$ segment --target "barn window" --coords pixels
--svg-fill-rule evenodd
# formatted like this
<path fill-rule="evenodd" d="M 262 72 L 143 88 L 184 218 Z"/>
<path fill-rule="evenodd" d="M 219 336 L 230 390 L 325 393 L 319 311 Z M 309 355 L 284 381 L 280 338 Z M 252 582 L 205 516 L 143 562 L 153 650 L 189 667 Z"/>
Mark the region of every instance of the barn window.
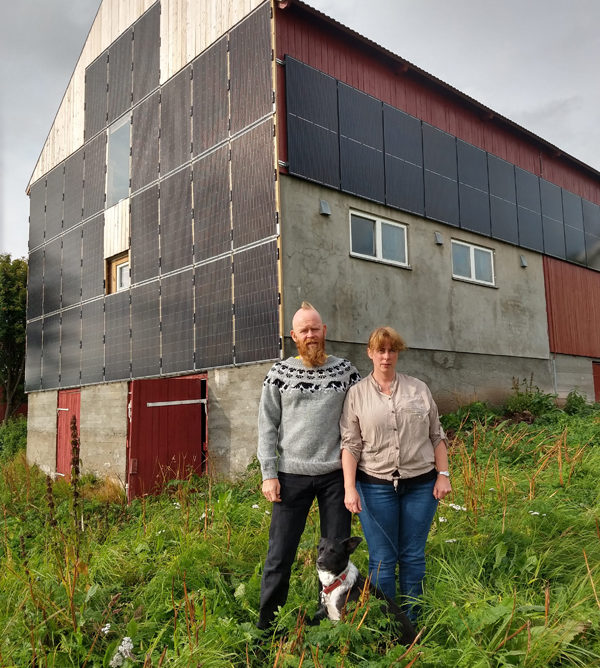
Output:
<path fill-rule="evenodd" d="M 107 260 L 107 294 L 113 293 L 130 288 L 130 276 L 129 253 L 128 251 L 112 257 Z"/>
<path fill-rule="evenodd" d="M 106 191 L 107 195 L 106 206 L 110 207 L 129 196 L 130 162 L 130 116 L 125 116 L 111 125 L 108 130 L 107 177 Z"/>
<path fill-rule="evenodd" d="M 452 274 L 454 278 L 480 283 L 487 285 L 495 285 L 495 279 L 493 258 L 494 254 L 493 250 L 475 245 L 455 240 L 452 240 Z"/>
<path fill-rule="evenodd" d="M 407 226 L 391 221 L 360 213 L 350 212 L 350 233 L 351 255 L 365 259 L 370 259 L 401 266 L 408 266 L 407 249 Z"/>

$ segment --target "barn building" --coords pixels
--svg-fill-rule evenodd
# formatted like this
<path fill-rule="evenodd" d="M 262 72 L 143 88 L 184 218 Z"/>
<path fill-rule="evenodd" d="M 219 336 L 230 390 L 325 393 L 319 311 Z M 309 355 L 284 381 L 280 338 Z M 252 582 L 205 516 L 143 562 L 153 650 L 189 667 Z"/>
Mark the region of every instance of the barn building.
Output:
<path fill-rule="evenodd" d="M 288 334 L 292 315 L 303 298 L 317 305 L 328 326 L 329 352 L 349 357 L 364 373 L 368 369 L 364 346 L 371 328 L 388 323 L 402 332 L 410 348 L 401 358 L 402 369 L 428 382 L 443 410 L 473 399 L 498 401 L 510 391 L 513 379 L 533 377 L 535 385 L 564 397 L 572 388 L 600 400 L 600 173 L 520 126 L 298 0 L 135 0 L 103 0 L 29 183 L 30 215 L 26 388 L 29 394 L 28 458 L 49 472 L 69 475 L 69 417 L 78 417 L 83 469 L 122 480 L 132 497 L 151 490 L 158 479 L 178 474 L 182 465 L 233 476 L 255 453 L 257 404 L 264 375 L 274 360 L 294 352 Z"/>

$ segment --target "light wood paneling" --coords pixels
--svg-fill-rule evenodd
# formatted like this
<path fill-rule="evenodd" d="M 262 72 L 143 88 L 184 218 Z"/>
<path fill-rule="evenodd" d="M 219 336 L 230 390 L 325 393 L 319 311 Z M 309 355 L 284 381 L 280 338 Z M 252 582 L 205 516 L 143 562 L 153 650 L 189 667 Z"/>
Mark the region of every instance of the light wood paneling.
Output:
<path fill-rule="evenodd" d="M 119 202 L 105 211 L 104 238 L 104 259 L 108 258 L 125 251 L 129 250 L 129 238 L 130 234 L 129 215 L 129 197 Z"/>
<path fill-rule="evenodd" d="M 88 35 L 68 86 L 31 177 L 29 186 L 47 172 L 83 145 L 84 133 L 84 96 L 86 67 L 153 4 L 155 0 L 103 0 Z M 253 10 L 267 0 L 161 0 L 161 25 L 160 82 L 163 83 L 172 76 Z"/>

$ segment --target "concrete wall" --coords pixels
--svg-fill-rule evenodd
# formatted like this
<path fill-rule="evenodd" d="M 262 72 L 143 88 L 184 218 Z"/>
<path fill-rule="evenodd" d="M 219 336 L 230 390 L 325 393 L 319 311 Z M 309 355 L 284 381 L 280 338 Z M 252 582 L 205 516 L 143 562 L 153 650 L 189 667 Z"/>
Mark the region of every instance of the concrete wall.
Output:
<path fill-rule="evenodd" d="M 364 343 L 373 327 L 384 324 L 394 326 L 404 337 L 409 347 L 415 349 L 548 359 L 549 353 L 543 272 L 541 255 L 494 240 L 430 221 L 291 177 L 281 176 L 281 241 L 282 245 L 284 328 L 288 333 L 292 316 L 302 299 L 307 299 L 319 308 L 328 326 L 328 339 L 353 343 Z M 407 225 L 410 270 L 350 256 L 349 209 L 378 215 Z M 486 246 L 495 250 L 496 288 L 451 279 L 451 238 Z M 328 200 L 332 214 L 326 217 L 319 214 L 319 199 Z M 437 231 L 443 236 L 444 245 L 436 245 L 433 234 Z M 524 255 L 529 263 L 526 268 L 520 267 L 520 255 Z"/>
<path fill-rule="evenodd" d="M 50 391 L 29 393 L 28 398 L 27 447 L 27 460 L 32 464 L 37 464 L 46 474 L 53 474 L 56 470 L 57 420 L 57 391 Z"/>
<path fill-rule="evenodd" d="M 208 432 L 209 472 L 218 476 L 233 477 L 244 470 L 256 454 L 258 407 L 264 379 L 272 364 L 268 362 L 237 367 L 216 369 L 208 371 Z"/>
<path fill-rule="evenodd" d="M 589 402 L 594 402 L 595 397 L 592 366 L 592 359 L 588 358 L 556 354 L 552 356 L 551 362 L 554 374 L 554 391 L 558 396 L 559 399 L 564 399 L 572 389 L 576 389 L 580 394 L 584 394 Z"/>
<path fill-rule="evenodd" d="M 128 382 L 117 382 L 81 387 L 80 430 L 80 455 L 82 472 L 94 474 L 101 477 L 111 477 L 119 480 L 124 486 L 126 481 L 126 448 L 128 428 Z"/>

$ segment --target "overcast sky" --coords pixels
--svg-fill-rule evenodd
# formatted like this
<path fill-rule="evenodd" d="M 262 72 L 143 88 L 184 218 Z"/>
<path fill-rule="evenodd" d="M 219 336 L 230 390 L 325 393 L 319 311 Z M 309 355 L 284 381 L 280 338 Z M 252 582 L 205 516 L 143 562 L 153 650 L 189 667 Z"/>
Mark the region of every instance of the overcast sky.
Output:
<path fill-rule="evenodd" d="M 598 69 L 600 62 L 600 0 L 407 0 L 312 0 L 309 4 L 481 102 L 600 171 L 600 90 Z M 22 0 L 4 3 L 0 37 L 0 252 L 9 252 L 15 257 L 27 255 L 29 202 L 25 190 L 100 3 L 99 0 Z"/>

